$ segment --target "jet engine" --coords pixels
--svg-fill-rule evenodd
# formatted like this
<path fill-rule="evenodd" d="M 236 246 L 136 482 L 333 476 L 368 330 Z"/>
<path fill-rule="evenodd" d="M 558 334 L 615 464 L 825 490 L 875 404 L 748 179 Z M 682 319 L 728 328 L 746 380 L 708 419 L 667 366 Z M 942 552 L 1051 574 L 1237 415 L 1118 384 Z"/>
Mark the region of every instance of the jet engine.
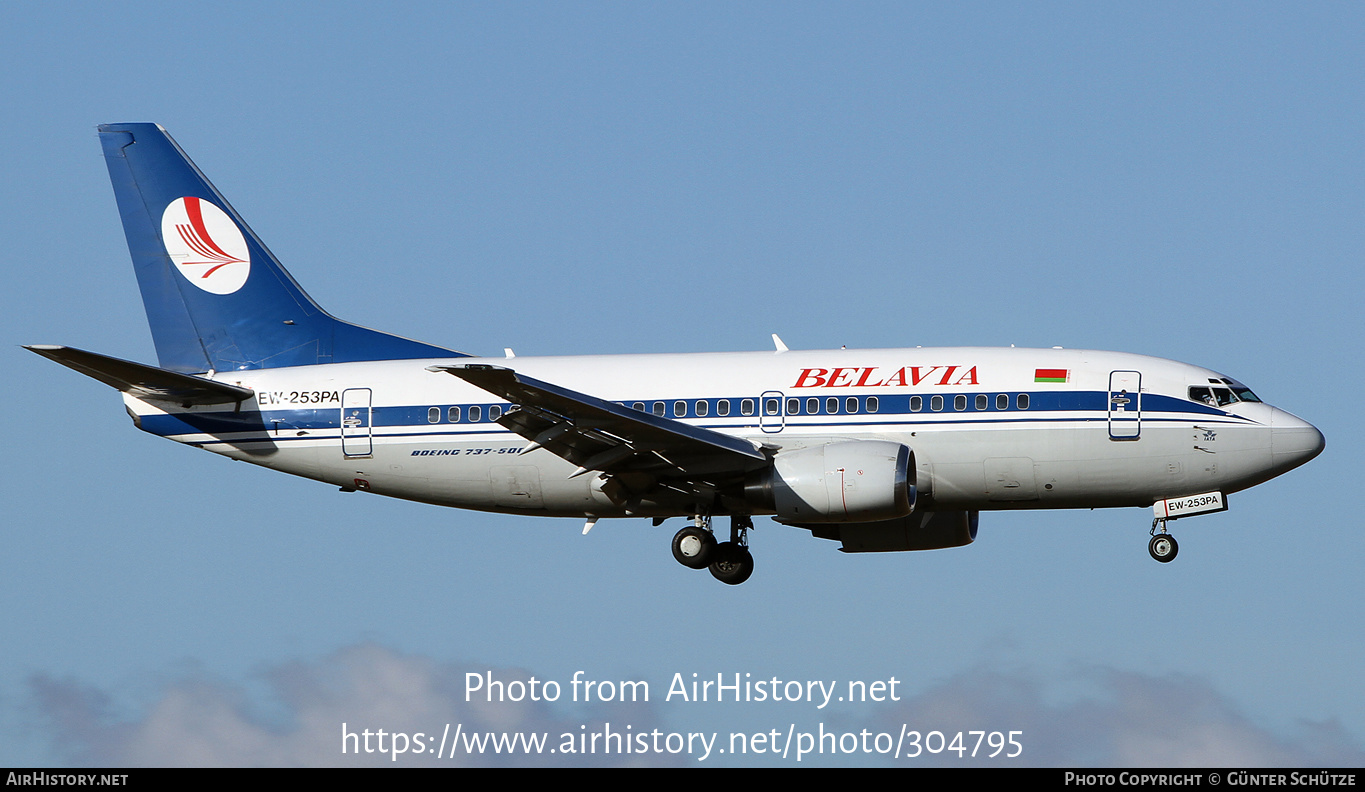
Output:
<path fill-rule="evenodd" d="M 779 452 L 770 468 L 751 474 L 745 483 L 745 498 L 753 506 L 775 512 L 777 521 L 793 523 L 836 523 L 881 521 L 905 516 L 913 511 L 916 499 L 916 476 L 913 450 L 903 444 L 877 440 L 858 440 L 830 443 L 822 446 Z"/>

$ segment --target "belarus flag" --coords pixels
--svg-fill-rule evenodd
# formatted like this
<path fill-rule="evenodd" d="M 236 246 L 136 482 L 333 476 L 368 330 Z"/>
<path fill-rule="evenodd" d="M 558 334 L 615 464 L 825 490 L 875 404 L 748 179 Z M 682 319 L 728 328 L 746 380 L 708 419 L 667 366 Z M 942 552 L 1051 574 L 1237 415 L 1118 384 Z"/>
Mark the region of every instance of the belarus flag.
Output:
<path fill-rule="evenodd" d="M 1065 383 L 1069 381 L 1069 370 L 1065 369 L 1035 369 L 1035 383 Z"/>

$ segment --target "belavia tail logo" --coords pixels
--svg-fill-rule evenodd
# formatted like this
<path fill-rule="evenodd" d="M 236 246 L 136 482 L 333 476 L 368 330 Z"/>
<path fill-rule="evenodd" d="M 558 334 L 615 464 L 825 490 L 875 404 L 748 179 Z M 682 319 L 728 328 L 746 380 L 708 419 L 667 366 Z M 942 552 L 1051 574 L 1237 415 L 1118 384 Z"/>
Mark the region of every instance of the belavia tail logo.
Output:
<path fill-rule="evenodd" d="M 161 229 L 165 248 L 176 268 L 190 283 L 207 292 L 223 295 L 235 292 L 245 283 L 250 271 L 250 256 L 245 240 L 239 228 L 220 208 L 208 201 L 191 195 L 172 201 L 163 214 Z"/>

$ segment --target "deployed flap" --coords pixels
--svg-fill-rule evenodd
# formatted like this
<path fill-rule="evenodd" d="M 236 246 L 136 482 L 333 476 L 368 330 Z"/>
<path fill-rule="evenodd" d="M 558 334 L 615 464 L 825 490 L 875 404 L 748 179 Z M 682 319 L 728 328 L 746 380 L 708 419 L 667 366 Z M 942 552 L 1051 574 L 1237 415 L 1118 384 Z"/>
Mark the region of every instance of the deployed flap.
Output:
<path fill-rule="evenodd" d="M 69 347 L 52 345 L 26 345 L 25 348 L 138 398 L 179 404 L 184 406 L 231 403 L 239 403 L 254 397 L 252 389 L 232 385 Z"/>
<path fill-rule="evenodd" d="M 574 475 L 594 470 L 612 472 L 625 470 L 651 473 L 661 478 L 677 477 L 690 478 L 721 474 L 738 474 L 768 466 L 769 458 L 750 441 L 649 414 L 522 375 L 508 368 L 482 364 L 429 366 L 428 371 L 448 373 L 507 400 L 515 405 L 498 419 L 499 424 L 533 442 L 527 451 L 542 447 L 580 466 Z"/>

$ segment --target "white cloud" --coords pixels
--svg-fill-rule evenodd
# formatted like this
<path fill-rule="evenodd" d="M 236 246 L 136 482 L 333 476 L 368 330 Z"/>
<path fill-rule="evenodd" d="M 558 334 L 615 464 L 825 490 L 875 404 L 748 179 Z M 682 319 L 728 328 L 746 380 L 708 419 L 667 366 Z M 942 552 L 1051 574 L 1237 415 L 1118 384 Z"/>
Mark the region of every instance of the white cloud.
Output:
<path fill-rule="evenodd" d="M 561 735 L 600 732 L 608 722 L 618 735 L 669 730 L 670 705 L 659 700 L 575 710 L 566 694 L 559 703 L 465 701 L 465 673 L 490 670 L 442 663 L 365 643 L 312 662 L 295 661 L 263 673 L 269 695 L 253 699 L 242 685 L 198 677 L 181 677 L 167 684 L 137 718 L 112 716 L 111 695 L 73 681 L 34 676 L 29 687 L 56 752 L 74 764 L 112 766 L 602 765 L 687 764 L 687 754 L 620 753 L 620 749 L 579 757 L 560 753 Z M 1300 723 L 1289 737 L 1254 723 L 1205 679 L 1180 675 L 1155 676 L 1094 666 L 1050 683 L 1029 672 L 986 667 L 967 670 L 894 704 L 824 716 L 828 727 L 896 732 L 903 724 L 922 732 L 1019 731 L 1024 753 L 1016 760 L 988 759 L 989 746 L 983 742 L 976 760 L 947 752 L 894 762 L 901 765 L 1132 767 L 1362 766 L 1365 756 L 1359 740 L 1336 722 Z M 544 753 L 512 752 L 435 756 L 446 723 L 463 733 L 548 734 Z M 410 751 L 393 761 L 389 753 L 342 752 L 342 724 L 358 737 L 348 745 L 361 747 L 361 732 L 371 731 L 371 748 L 380 748 L 377 731 L 405 733 L 411 750 L 420 731 L 425 752 Z M 865 763 L 884 756 L 808 756 L 802 764 Z M 519 669 L 491 669 L 498 680 L 529 682 L 533 675 Z M 722 731 L 717 745 L 725 746 L 724 722 L 701 726 Z M 730 758 L 713 755 L 708 764 Z"/>
<path fill-rule="evenodd" d="M 1278 735 L 1246 718 L 1235 704 L 1204 679 L 1181 675 L 1155 676 L 1106 668 L 1091 668 L 1077 673 L 1088 692 L 1061 702 L 1051 701 L 1048 685 L 1026 673 L 976 669 L 958 675 L 881 713 L 883 728 L 902 723 L 951 733 L 974 730 L 1020 730 L 1025 749 L 1019 760 L 1029 766 L 1170 767 L 1358 766 L 1365 762 L 1365 749 L 1337 723 L 1301 723 L 1295 736 Z M 924 763 L 951 765 L 970 764 L 946 752 Z M 1001 766 L 1000 760 L 977 759 L 976 764 Z"/>
<path fill-rule="evenodd" d="M 76 683 L 41 676 L 31 679 L 32 693 L 51 728 L 54 745 L 74 764 L 120 766 L 307 766 L 414 765 L 677 764 L 677 756 L 589 755 L 581 760 L 559 753 L 560 735 L 610 723 L 619 734 L 628 724 L 636 732 L 656 728 L 658 717 L 649 704 L 602 705 L 586 713 L 586 719 L 571 717 L 566 707 L 532 702 L 490 704 L 485 701 L 464 701 L 465 672 L 481 671 L 404 655 L 372 643 L 344 649 L 315 663 L 295 662 L 264 673 L 275 703 L 287 714 L 276 720 L 256 712 L 241 686 L 191 677 L 170 683 L 140 719 L 122 720 L 110 716 L 109 695 Z M 538 755 L 524 751 L 436 756 L 446 723 L 466 733 L 548 733 L 547 752 Z M 493 669 L 499 680 L 528 682 L 530 675 L 515 669 Z M 343 728 L 356 735 L 343 755 Z M 395 744 L 408 748 L 395 762 L 391 755 Z M 364 730 L 369 730 L 372 753 L 365 753 Z M 382 754 L 378 730 L 385 731 Z M 396 743 L 392 734 L 406 735 Z"/>

